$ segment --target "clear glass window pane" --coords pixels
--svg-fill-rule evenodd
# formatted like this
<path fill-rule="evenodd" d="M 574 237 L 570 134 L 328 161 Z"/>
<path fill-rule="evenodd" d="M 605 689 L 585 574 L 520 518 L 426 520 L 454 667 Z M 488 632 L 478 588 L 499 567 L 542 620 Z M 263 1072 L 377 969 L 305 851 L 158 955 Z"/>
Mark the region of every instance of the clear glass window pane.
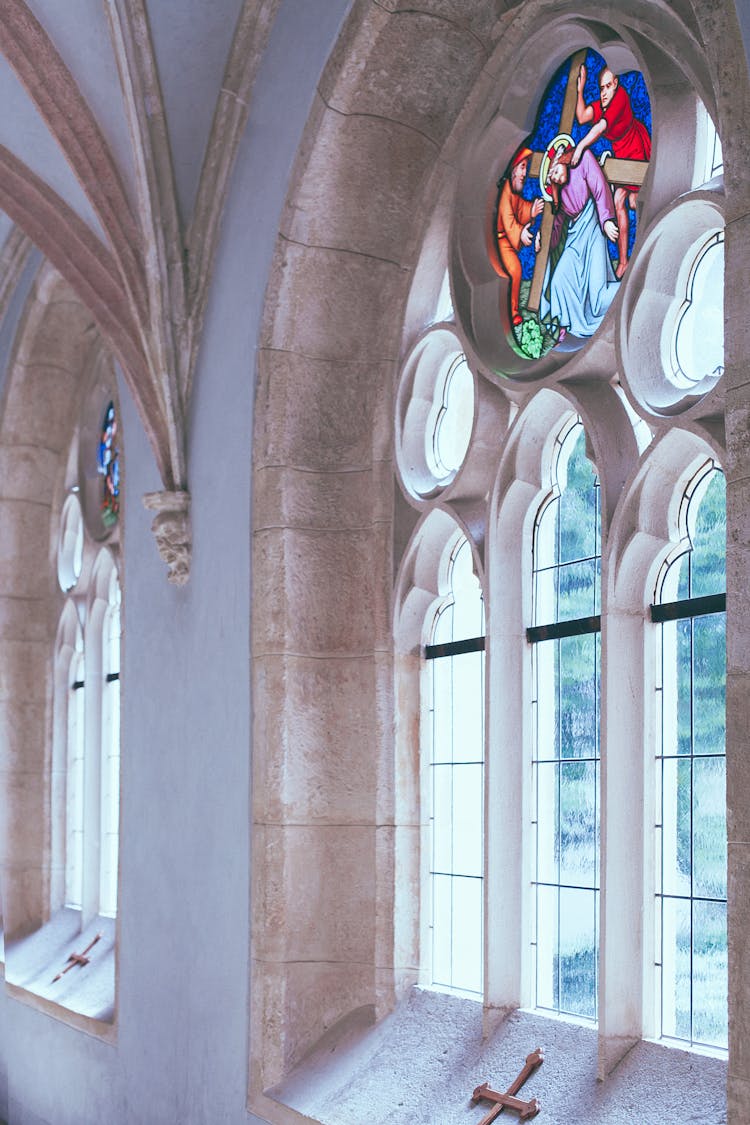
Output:
<path fill-rule="evenodd" d="M 662 810 L 663 838 L 662 863 L 662 880 L 663 892 L 668 895 L 691 895 L 691 805 L 692 771 L 690 758 L 670 758 L 663 761 Z"/>
<path fill-rule="evenodd" d="M 662 1036 L 691 1040 L 691 904 L 689 899 L 679 899 L 663 898 L 662 903 Z"/>
<path fill-rule="evenodd" d="M 536 1003 L 538 1007 L 554 1010 L 559 1009 L 559 981 L 558 974 L 559 952 L 559 890 L 558 886 L 536 885 L 536 903 L 537 971 L 536 978 Z"/>
<path fill-rule="evenodd" d="M 453 936 L 451 982 L 453 988 L 481 994 L 483 977 L 482 954 L 482 899 L 483 889 L 482 880 L 456 877 L 453 881 Z"/>
<path fill-rule="evenodd" d="M 432 828 L 433 852 L 433 872 L 451 873 L 452 869 L 453 819 L 452 811 L 453 803 L 452 782 L 453 770 L 451 765 L 437 765 L 432 769 L 433 789 Z"/>
<path fill-rule="evenodd" d="M 726 984 L 728 965 L 726 903 L 696 901 L 694 905 L 693 950 L 693 1040 L 698 1043 L 725 1048 L 728 1044 L 728 1022 Z"/>
<path fill-rule="evenodd" d="M 589 761 L 563 762 L 560 766 L 560 841 L 559 845 L 560 867 L 559 879 L 562 884 L 595 888 L 597 879 L 597 857 L 599 837 L 596 764 Z"/>
<path fill-rule="evenodd" d="M 483 966 L 482 955 L 484 839 L 484 652 L 439 655 L 430 660 L 432 729 L 431 766 L 431 880 L 433 904 L 432 933 L 432 983 L 450 988 L 481 993 Z M 458 542 L 451 559 L 449 598 L 436 619 L 430 643 L 443 644 L 483 636 L 484 624 L 482 590 L 474 572 L 470 546 L 465 539 Z"/>
<path fill-rule="evenodd" d="M 710 461 L 687 486 L 681 513 L 683 543 L 681 551 L 667 567 L 660 585 L 662 601 L 678 601 L 677 609 L 684 613 L 683 619 L 660 626 L 661 757 L 657 756 L 660 797 L 656 841 L 662 859 L 656 888 L 661 970 L 657 975 L 662 1036 L 723 1048 L 727 1040 L 727 955 L 726 910 L 727 874 L 725 730 L 725 614 L 721 612 L 692 616 L 695 606 L 686 599 L 723 593 L 725 574 L 725 493 L 723 473 Z"/>
<path fill-rule="evenodd" d="M 726 900 L 727 888 L 726 786 L 726 765 L 724 756 L 695 759 L 693 767 L 693 875 L 694 893 L 699 896 Z"/>
<path fill-rule="evenodd" d="M 453 768 L 453 806 L 455 810 L 453 824 L 453 858 L 452 871 L 457 874 L 481 878 L 483 871 L 483 843 L 482 820 L 483 792 L 483 765 L 458 765 Z"/>
<path fill-rule="evenodd" d="M 459 655 L 451 658 L 453 679 L 452 696 L 453 728 L 453 762 L 475 762 L 483 760 L 483 735 L 484 723 L 483 702 L 484 694 L 483 671 L 484 654 L 480 652 Z"/>
<path fill-rule="evenodd" d="M 431 882 L 433 907 L 432 930 L 432 979 L 435 984 L 450 988 L 452 980 L 452 890 L 454 881 L 450 875 L 433 875 Z"/>
<path fill-rule="evenodd" d="M 560 887 L 560 968 L 560 997 L 559 1006 L 561 1011 L 591 1019 L 596 1019 L 598 945 L 597 938 L 598 896 L 595 892 L 572 888 Z"/>
<path fill-rule="evenodd" d="M 599 635 L 594 633 L 560 639 L 559 681 L 561 757 L 566 758 L 579 757 L 596 758 L 598 749 Z"/>
<path fill-rule="evenodd" d="M 598 632 L 585 631 L 575 635 L 535 642 L 532 648 L 534 688 L 534 848 L 536 860 L 534 925 L 537 1005 L 595 1020 L 597 1001 L 599 838 L 599 748 L 600 648 Z M 545 625 L 594 617 L 599 613 L 601 588 L 599 487 L 593 467 L 586 457 L 586 437 L 580 420 L 572 421 L 560 433 L 552 483 L 552 492 L 537 516 L 534 544 L 534 624 Z"/>
<path fill-rule="evenodd" d="M 85 697 L 83 652 L 75 654 L 70 664 L 69 685 L 67 696 L 67 763 L 66 786 L 66 863 L 65 896 L 67 905 L 80 909 L 82 905 L 83 893 L 84 817 L 84 786 L 85 782 L 84 735 Z"/>

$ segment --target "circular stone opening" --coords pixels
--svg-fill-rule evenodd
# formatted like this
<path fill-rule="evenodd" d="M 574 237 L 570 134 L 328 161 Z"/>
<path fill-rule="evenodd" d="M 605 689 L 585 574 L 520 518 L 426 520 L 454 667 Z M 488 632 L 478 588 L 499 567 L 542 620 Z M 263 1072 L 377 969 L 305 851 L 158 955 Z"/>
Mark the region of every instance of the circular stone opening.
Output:
<path fill-rule="evenodd" d="M 689 268 L 684 297 L 673 325 L 665 324 L 665 330 L 671 328 L 669 343 L 669 357 L 664 366 L 668 378 L 678 389 L 705 392 L 717 383 L 724 371 L 724 232 L 720 231 L 711 235 L 699 248 Z"/>
<path fill-rule="evenodd" d="M 452 483 L 464 463 L 473 432 L 475 409 L 475 392 L 474 379 L 455 332 L 445 326 L 428 331 L 418 342 L 404 365 L 397 400 L 397 462 L 404 487 L 412 497 L 422 499 L 432 496 Z"/>

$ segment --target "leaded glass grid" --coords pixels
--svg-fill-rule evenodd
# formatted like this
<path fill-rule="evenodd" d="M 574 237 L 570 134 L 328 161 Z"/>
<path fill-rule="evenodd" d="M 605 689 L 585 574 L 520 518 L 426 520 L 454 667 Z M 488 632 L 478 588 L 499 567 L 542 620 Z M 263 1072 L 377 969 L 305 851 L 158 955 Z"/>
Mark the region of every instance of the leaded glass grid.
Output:
<path fill-rule="evenodd" d="M 430 684 L 431 751 L 429 765 L 430 822 L 431 950 L 431 984 L 456 991 L 481 995 L 483 986 L 484 752 L 484 651 L 449 653 L 427 661 Z M 473 572 L 471 548 L 463 537 L 452 552 L 449 578 L 450 594 L 435 616 L 430 643 L 449 646 L 455 642 L 484 636 L 484 610 L 481 586 Z"/>
<path fill-rule="evenodd" d="M 580 419 L 574 418 L 559 433 L 553 458 L 552 490 L 536 518 L 533 561 L 534 627 L 545 626 L 548 638 L 532 644 L 533 794 L 532 967 L 536 1007 L 594 1020 L 597 1014 L 599 919 L 599 751 L 601 536 L 598 478 L 586 456 L 585 432 Z M 555 635 L 555 626 L 566 621 L 565 632 L 572 635 Z"/>
<path fill-rule="evenodd" d="M 693 615 L 690 600 L 722 593 L 725 585 L 725 489 L 723 473 L 714 462 L 707 462 L 686 490 L 681 513 L 684 532 L 681 549 L 666 562 L 656 592 L 660 604 L 672 600 L 674 614 L 683 606 L 685 615 L 658 625 L 657 703 L 660 720 L 656 761 L 657 783 L 656 834 L 657 860 L 656 901 L 656 935 L 657 1021 L 661 1037 L 714 1048 L 727 1047 L 727 874 L 725 727 L 725 612 Z"/>

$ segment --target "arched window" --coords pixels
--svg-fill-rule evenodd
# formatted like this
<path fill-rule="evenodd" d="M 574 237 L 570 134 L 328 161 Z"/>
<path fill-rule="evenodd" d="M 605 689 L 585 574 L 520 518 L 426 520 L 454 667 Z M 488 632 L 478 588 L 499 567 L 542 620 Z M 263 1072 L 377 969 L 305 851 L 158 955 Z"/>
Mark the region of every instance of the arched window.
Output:
<path fill-rule="evenodd" d="M 82 929 L 96 916 L 116 916 L 119 824 L 119 768 L 120 590 L 116 559 L 119 530 L 120 457 L 116 408 L 110 399 L 102 411 L 98 436 L 91 442 L 92 423 L 78 431 L 68 457 L 67 495 L 61 511 L 58 536 L 57 573 L 62 602 L 55 652 L 53 758 L 64 779 L 64 802 L 58 802 L 53 833 L 59 878 L 52 883 L 52 908 L 64 907 L 80 912 Z"/>
<path fill-rule="evenodd" d="M 119 837 L 120 747 L 120 643 L 121 633 L 120 610 L 120 589 L 116 569 L 112 567 L 108 580 L 107 603 L 102 626 L 102 711 L 101 756 L 102 768 L 100 898 L 100 913 L 110 915 L 116 914 Z"/>
<path fill-rule="evenodd" d="M 64 829 L 64 903 L 78 910 L 82 909 L 83 893 L 84 786 L 85 666 L 83 633 L 73 601 L 66 600 L 58 630 L 55 661 L 56 665 L 55 706 L 56 715 L 55 732 L 62 751 L 58 756 L 63 766 L 65 782 Z"/>
<path fill-rule="evenodd" d="M 656 840 L 656 893 L 657 1025 L 663 1038 L 716 1047 L 727 1046 L 727 864 L 725 726 L 725 486 L 723 472 L 710 460 L 695 476 L 684 493 L 680 513 L 681 546 L 667 559 L 659 577 L 651 618 L 658 623 L 658 714 Z"/>
<path fill-rule="evenodd" d="M 533 625 L 526 633 L 532 645 L 533 677 L 533 815 L 534 845 L 532 950 L 536 1006 L 589 1018 L 596 1018 L 599 890 L 599 749 L 601 538 L 598 480 L 586 456 L 586 436 L 580 419 L 574 418 L 558 433 L 553 456 L 552 490 L 536 517 L 533 558 Z"/>
<path fill-rule="evenodd" d="M 484 761 L 484 617 L 482 589 L 474 573 L 471 547 L 462 536 L 451 551 L 448 567 L 449 594 L 435 616 L 426 652 L 429 681 L 430 743 L 429 767 L 431 927 L 431 983 L 458 991 L 482 994 L 482 977 Z"/>

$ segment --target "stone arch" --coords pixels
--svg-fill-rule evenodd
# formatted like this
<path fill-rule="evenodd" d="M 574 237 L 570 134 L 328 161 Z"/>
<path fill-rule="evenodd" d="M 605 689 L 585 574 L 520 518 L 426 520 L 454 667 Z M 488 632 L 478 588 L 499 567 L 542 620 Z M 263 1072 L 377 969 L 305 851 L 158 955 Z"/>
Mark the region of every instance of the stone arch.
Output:
<path fill-rule="evenodd" d="M 62 502 L 60 486 L 83 384 L 103 345 L 92 315 L 53 268 L 42 265 L 27 303 L 3 395 L 0 419 L 0 530 L 4 551 L 0 566 L 0 666 L 4 688 L 0 700 L 0 773 L 3 785 L 3 806 L 7 811 L 2 840 L 3 897 L 6 945 L 38 927 L 49 917 L 52 870 L 51 808 L 54 767 L 51 754 L 51 664 L 60 608 L 56 580 L 56 546 L 50 532 Z"/>
<path fill-rule="evenodd" d="M 416 518 L 400 500 L 393 511 L 391 417 L 405 303 L 428 212 L 417 204 L 437 174 L 442 147 L 483 66 L 495 5 L 475 5 L 471 17 L 454 19 L 427 12 L 389 12 L 377 5 L 357 3 L 324 73 L 295 170 L 269 285 L 259 363 L 256 433 L 254 551 L 254 809 L 253 990 L 251 1101 L 263 1109 L 262 1090 L 277 1083 L 325 1030 L 357 1010 L 370 1019 L 390 1009 L 396 995 L 416 978 L 411 953 L 401 962 L 394 934 L 394 798 L 392 600 L 394 519 L 400 521 L 405 542 Z M 443 81 L 449 63 L 457 81 Z"/>
<path fill-rule="evenodd" d="M 414 296 L 413 279 L 440 260 L 435 231 L 447 229 L 457 170 L 504 81 L 509 106 L 516 87 L 501 76 L 538 23 L 558 8 L 545 0 L 533 1 L 499 19 L 495 3 L 426 5 L 423 11 L 392 9 L 356 2 L 319 85 L 291 183 L 268 286 L 259 353 L 254 442 L 253 817 L 252 988 L 250 1102 L 261 1113 L 274 1115 L 273 1104 L 262 1092 L 277 1085 L 325 1032 L 355 1015 L 367 1021 L 385 1013 L 415 976 L 415 965 L 401 962 L 394 934 L 395 757 L 392 598 L 394 567 L 419 518 L 399 494 L 393 499 L 391 432 L 398 363 L 421 330 L 426 301 Z M 621 5 L 582 0 L 579 18 L 559 25 L 567 36 L 601 33 L 605 21 L 623 29 L 630 51 L 649 60 L 678 20 L 674 12 L 643 0 L 629 7 L 625 28 Z M 681 24 L 680 38 L 692 83 L 713 110 L 715 105 L 707 67 L 694 33 Z M 619 451 L 618 482 L 612 484 L 609 512 L 638 455 L 633 444 Z M 603 397 L 609 396 L 614 343 L 610 335 L 598 373 Z M 667 112 L 671 86 L 667 80 L 656 101 Z M 523 390 L 509 387 L 509 396 L 523 402 Z M 569 388 L 584 401 L 593 391 Z"/>

